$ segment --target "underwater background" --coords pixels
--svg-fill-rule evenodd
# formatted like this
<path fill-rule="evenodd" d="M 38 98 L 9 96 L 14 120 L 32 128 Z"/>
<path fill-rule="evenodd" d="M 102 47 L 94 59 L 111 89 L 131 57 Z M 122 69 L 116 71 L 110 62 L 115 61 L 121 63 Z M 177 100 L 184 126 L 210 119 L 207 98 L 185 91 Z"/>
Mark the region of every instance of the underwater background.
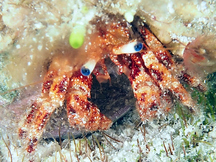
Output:
<path fill-rule="evenodd" d="M 90 22 L 97 16 L 101 17 L 107 14 L 121 15 L 128 21 L 133 20 L 134 15 L 140 16 L 162 43 L 177 57 L 185 59 L 185 64 L 192 74 L 199 77 L 206 85 L 206 91 L 202 92 L 185 84 L 186 89 L 190 92 L 193 99 L 197 104 L 198 114 L 188 113 L 187 109 L 178 101 L 174 99 L 174 105 L 171 112 L 144 124 L 140 124 L 140 120 L 135 108 L 135 100 L 128 81 L 126 77 L 117 75 L 111 64 L 107 67 L 111 75 L 112 87 L 108 84 L 99 85 L 95 82 L 92 92 L 92 101 L 102 106 L 106 103 L 105 109 L 112 109 L 111 114 L 116 121 L 109 130 L 103 132 L 85 133 L 85 138 L 80 138 L 83 132 L 78 132 L 68 126 L 66 114 L 64 107 L 60 107 L 52 116 L 47 126 L 42 139 L 38 144 L 35 157 L 37 161 L 120 161 L 132 162 L 139 161 L 208 161 L 212 162 L 216 160 L 216 78 L 216 34 L 216 20 L 215 1 L 205 0 L 180 1 L 174 0 L 149 1 L 145 0 L 121 0 L 117 1 L 107 0 L 91 0 L 81 1 L 70 0 L 66 1 L 56 0 L 3 0 L 0 4 L 0 108 L 0 161 L 28 161 L 24 154 L 24 150 L 21 146 L 16 132 L 20 121 L 24 116 L 27 106 L 39 96 L 41 89 L 41 80 L 52 56 L 52 51 L 58 49 L 62 41 L 73 31 L 77 24 L 83 26 L 89 33 L 93 29 Z M 204 61 L 197 60 L 190 62 L 186 58 L 197 57 L 188 51 L 185 55 L 184 51 L 188 43 L 196 50 L 205 50 L 196 52 L 201 55 Z M 61 129 L 59 134 L 59 126 Z"/>

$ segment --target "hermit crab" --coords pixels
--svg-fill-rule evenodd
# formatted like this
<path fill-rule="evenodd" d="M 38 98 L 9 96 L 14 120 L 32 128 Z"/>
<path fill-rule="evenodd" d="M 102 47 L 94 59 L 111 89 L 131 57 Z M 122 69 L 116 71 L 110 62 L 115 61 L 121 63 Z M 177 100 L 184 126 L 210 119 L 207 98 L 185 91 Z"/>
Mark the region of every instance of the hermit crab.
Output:
<path fill-rule="evenodd" d="M 135 98 L 137 99 L 136 107 L 142 121 L 147 121 L 159 115 L 164 112 L 168 112 L 172 107 L 172 98 L 175 97 L 192 112 L 196 112 L 196 106 L 190 95 L 179 81 L 180 78 L 189 83 L 191 86 L 198 87 L 202 86 L 198 79 L 187 74 L 184 71 L 178 70 L 182 65 L 177 66 L 170 53 L 161 43 L 139 17 L 135 17 L 133 22 L 129 23 L 120 16 L 108 15 L 110 16 L 98 17 L 92 23 L 93 29 L 91 33 L 87 34 L 84 44 L 78 49 L 74 49 L 70 48 L 57 51 L 57 54 L 52 59 L 43 80 L 41 96 L 30 106 L 29 111 L 24 120 L 22 121 L 18 130 L 19 137 L 25 140 L 27 145 L 26 150 L 29 153 L 33 153 L 47 123 L 54 110 L 65 103 L 66 105 L 68 120 L 72 127 L 84 129 L 89 131 L 106 130 L 110 128 L 113 122 L 110 118 L 106 117 L 94 103 L 90 102 L 92 81 L 93 74 L 100 83 L 109 81 L 110 77 L 104 60 L 108 58 L 118 67 L 118 73 L 127 76 L 131 84 Z"/>

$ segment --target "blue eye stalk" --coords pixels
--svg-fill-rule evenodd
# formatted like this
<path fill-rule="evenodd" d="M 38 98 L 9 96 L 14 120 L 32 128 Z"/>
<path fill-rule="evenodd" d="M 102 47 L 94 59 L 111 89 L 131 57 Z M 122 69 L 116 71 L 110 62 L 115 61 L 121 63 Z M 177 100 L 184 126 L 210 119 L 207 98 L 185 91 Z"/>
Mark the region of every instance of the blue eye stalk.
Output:
<path fill-rule="evenodd" d="M 94 69 L 96 64 L 96 60 L 92 59 L 90 60 L 83 65 L 80 70 L 81 74 L 84 76 L 89 76 L 92 72 Z"/>
<path fill-rule="evenodd" d="M 121 46 L 114 47 L 113 50 L 113 54 L 118 54 L 116 55 L 120 54 L 133 53 L 135 53 L 139 52 L 143 49 L 143 45 L 142 43 L 137 41 L 138 40 L 134 40 L 129 42 L 128 43 Z"/>
<path fill-rule="evenodd" d="M 143 44 L 140 42 L 138 42 L 138 43 L 134 45 L 134 48 L 136 52 L 138 52 L 142 50 L 143 48 Z"/>
<path fill-rule="evenodd" d="M 84 66 L 82 66 L 81 70 L 80 70 L 82 75 L 87 76 L 89 76 L 91 73 L 91 71 L 87 68 Z"/>

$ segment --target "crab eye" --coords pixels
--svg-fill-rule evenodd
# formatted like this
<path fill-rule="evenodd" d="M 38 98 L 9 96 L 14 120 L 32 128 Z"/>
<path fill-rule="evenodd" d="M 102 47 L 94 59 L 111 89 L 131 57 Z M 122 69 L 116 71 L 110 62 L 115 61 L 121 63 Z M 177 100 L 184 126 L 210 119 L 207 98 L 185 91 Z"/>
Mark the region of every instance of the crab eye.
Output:
<path fill-rule="evenodd" d="M 96 63 L 96 61 L 94 60 L 90 60 L 82 66 L 80 70 L 81 74 L 84 76 L 89 76 L 92 72 L 94 70 Z"/>
<path fill-rule="evenodd" d="M 81 74 L 85 76 L 89 76 L 91 73 L 89 69 L 84 66 L 81 68 Z"/>
<path fill-rule="evenodd" d="M 138 52 L 142 50 L 143 46 L 144 45 L 140 42 L 138 42 L 138 43 L 134 45 L 134 48 L 136 52 Z"/>
<path fill-rule="evenodd" d="M 136 53 L 142 50 L 143 48 L 143 44 L 141 42 L 137 42 L 137 40 L 134 40 L 130 42 L 119 47 L 117 47 L 113 48 L 113 54 L 118 54 L 116 55 L 121 54 L 132 53 Z"/>

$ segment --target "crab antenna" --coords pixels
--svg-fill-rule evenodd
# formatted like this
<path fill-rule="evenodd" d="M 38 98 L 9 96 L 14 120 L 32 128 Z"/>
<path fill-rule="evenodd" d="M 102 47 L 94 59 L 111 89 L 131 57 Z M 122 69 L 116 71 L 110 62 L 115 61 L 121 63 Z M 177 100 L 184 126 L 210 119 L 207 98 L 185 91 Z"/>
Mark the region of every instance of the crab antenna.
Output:
<path fill-rule="evenodd" d="M 87 76 L 89 76 L 91 74 L 94 69 L 96 64 L 96 60 L 90 59 L 92 60 L 90 60 L 84 64 L 81 68 L 81 70 L 80 70 L 82 75 Z"/>
<path fill-rule="evenodd" d="M 143 49 L 143 45 L 142 43 L 137 41 L 138 40 L 134 40 L 130 42 L 121 46 L 115 47 L 113 49 L 113 54 L 117 54 L 116 55 L 120 54 L 131 53 L 135 53 L 139 52 Z"/>

